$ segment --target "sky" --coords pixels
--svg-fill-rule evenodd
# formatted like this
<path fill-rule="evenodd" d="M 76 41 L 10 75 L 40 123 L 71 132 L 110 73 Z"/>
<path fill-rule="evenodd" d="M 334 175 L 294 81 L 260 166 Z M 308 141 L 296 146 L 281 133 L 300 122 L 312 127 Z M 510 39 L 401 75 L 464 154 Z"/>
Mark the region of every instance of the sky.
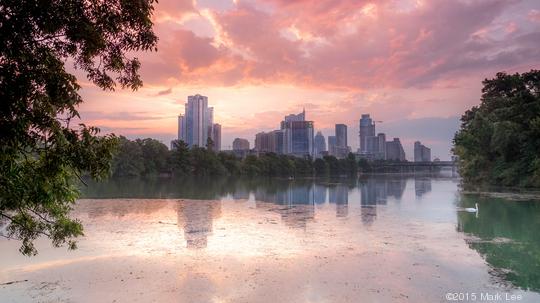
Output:
<path fill-rule="evenodd" d="M 369 113 L 377 122 L 376 131 L 386 133 L 387 138 L 400 137 L 408 159 L 413 159 L 413 143 L 418 140 L 432 149 L 432 158 L 449 159 L 453 136 L 459 127 L 459 117 L 469 108 L 480 103 L 482 81 L 503 70 L 508 73 L 523 72 L 540 68 L 540 1 L 500 0 L 430 1 L 426 0 L 382 1 L 339 0 L 160 0 L 154 13 L 154 29 L 159 38 L 158 52 L 132 54 L 142 62 L 141 75 L 145 86 L 134 92 L 128 90 L 102 91 L 79 74 L 84 102 L 79 108 L 82 120 L 87 124 L 100 127 L 103 133 L 113 133 L 131 138 L 155 138 L 168 145 L 177 135 L 177 115 L 183 113 L 187 96 L 197 94 L 208 96 L 210 106 L 214 106 L 214 121 L 222 125 L 222 149 L 229 149 L 235 137 L 247 138 L 253 145 L 256 132 L 276 129 L 285 115 L 306 110 L 307 120 L 314 120 L 315 130 L 333 136 L 335 123 L 348 124 L 348 142 L 354 151 L 359 147 L 358 121 L 362 113 Z"/>

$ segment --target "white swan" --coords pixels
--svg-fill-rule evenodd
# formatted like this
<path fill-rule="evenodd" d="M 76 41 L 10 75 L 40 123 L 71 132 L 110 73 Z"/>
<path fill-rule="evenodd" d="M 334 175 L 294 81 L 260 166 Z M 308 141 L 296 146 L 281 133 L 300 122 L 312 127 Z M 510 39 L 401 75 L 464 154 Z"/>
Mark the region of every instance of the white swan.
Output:
<path fill-rule="evenodd" d="M 465 208 L 464 210 L 468 212 L 478 212 L 478 205 L 479 204 L 475 203 L 475 208 Z"/>

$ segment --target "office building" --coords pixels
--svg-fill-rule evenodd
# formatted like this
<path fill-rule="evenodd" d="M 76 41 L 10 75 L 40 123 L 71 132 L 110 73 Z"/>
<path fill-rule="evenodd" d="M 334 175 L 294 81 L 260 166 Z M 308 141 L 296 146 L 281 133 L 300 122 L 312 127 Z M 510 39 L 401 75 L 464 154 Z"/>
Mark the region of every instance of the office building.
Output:
<path fill-rule="evenodd" d="M 185 110 L 184 114 L 178 116 L 178 139 L 183 141 L 190 147 L 195 146 L 206 147 L 209 138 L 215 141 L 214 135 L 215 135 L 213 119 L 213 108 L 208 106 L 208 98 L 197 94 L 193 96 L 188 96 L 188 101 L 185 105 Z"/>
<path fill-rule="evenodd" d="M 256 134 L 255 141 L 255 150 L 259 153 L 271 153 L 282 154 L 283 152 L 284 132 L 281 130 L 275 130 L 270 132 L 261 132 Z"/>
<path fill-rule="evenodd" d="M 214 151 L 219 152 L 221 149 L 221 125 L 217 123 L 215 123 L 214 125 L 213 123 L 212 136 L 212 137 L 214 145 Z"/>
<path fill-rule="evenodd" d="M 417 162 L 430 162 L 431 160 L 431 149 L 423 145 L 420 141 L 416 141 L 414 144 L 414 161 Z"/>
<path fill-rule="evenodd" d="M 368 138 L 376 136 L 375 135 L 375 125 L 369 114 L 362 114 L 361 118 L 359 121 L 359 129 L 360 129 L 359 133 L 360 145 L 359 152 L 365 154 L 370 152 L 368 149 Z"/>
<path fill-rule="evenodd" d="M 239 138 L 235 138 L 233 142 L 233 151 L 245 151 L 250 149 L 250 144 L 248 140 L 247 139 Z"/>
<path fill-rule="evenodd" d="M 383 133 L 379 133 L 378 135 L 377 133 L 378 143 L 377 151 L 374 158 L 378 160 L 384 160 L 387 158 L 386 147 L 386 135 Z"/>
<path fill-rule="evenodd" d="M 296 114 L 287 115 L 281 123 L 281 130 L 283 133 L 283 153 L 300 157 L 313 156 L 314 148 L 314 125 L 313 121 L 305 121 L 305 109 L 301 114 Z"/>
<path fill-rule="evenodd" d="M 336 152 L 336 136 L 328 136 L 328 150 L 329 154 L 335 156 Z"/>
<path fill-rule="evenodd" d="M 335 126 L 336 146 L 341 147 L 346 147 L 348 146 L 347 141 L 347 126 L 344 124 L 336 124 Z"/>
<path fill-rule="evenodd" d="M 391 141 L 386 142 L 386 158 L 387 160 L 400 161 L 405 161 L 406 157 L 405 158 L 405 153 L 399 138 L 395 138 Z"/>
<path fill-rule="evenodd" d="M 321 132 L 319 131 L 318 131 L 314 138 L 314 157 L 321 157 L 324 151 L 325 152 L 326 150 L 326 143 L 325 138 Z"/>

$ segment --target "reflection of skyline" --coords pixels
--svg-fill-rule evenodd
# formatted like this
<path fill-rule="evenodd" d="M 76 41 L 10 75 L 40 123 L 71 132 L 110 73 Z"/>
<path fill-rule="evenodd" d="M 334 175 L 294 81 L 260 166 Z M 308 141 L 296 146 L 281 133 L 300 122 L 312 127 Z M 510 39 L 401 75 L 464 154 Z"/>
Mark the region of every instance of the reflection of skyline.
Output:
<path fill-rule="evenodd" d="M 181 200 L 177 202 L 178 227 L 183 230 L 185 241 L 186 239 L 186 247 L 196 249 L 205 248 L 207 245 L 208 237 L 212 234 L 213 228 L 213 220 L 221 215 L 221 201 L 188 200 Z"/>
<path fill-rule="evenodd" d="M 365 182 L 360 184 L 361 200 L 361 217 L 364 225 L 371 225 L 375 220 L 377 216 L 377 205 L 386 205 L 388 197 L 392 197 L 398 201 L 400 200 L 404 192 L 406 185 L 406 179 L 395 179 L 371 178 Z"/>
<path fill-rule="evenodd" d="M 315 200 L 321 198 L 321 193 L 320 191 L 316 193 L 314 186 L 310 183 L 295 184 L 287 182 L 279 186 L 270 188 L 258 187 L 255 191 L 255 197 L 256 201 L 260 201 L 269 202 L 285 206 L 285 207 L 272 208 L 272 210 L 280 214 L 282 220 L 287 226 L 297 228 L 305 228 L 308 222 L 314 219 L 315 214 L 315 210 L 314 206 Z M 257 207 L 263 207 L 262 205 L 256 202 Z M 327 195 L 325 191 L 323 195 Z"/>
<path fill-rule="evenodd" d="M 336 217 L 346 217 L 348 214 L 348 196 L 349 194 L 347 185 L 342 184 L 337 184 L 329 187 L 329 203 L 336 203 Z"/>
<path fill-rule="evenodd" d="M 421 198 L 424 194 L 428 193 L 432 190 L 431 187 L 431 179 L 427 178 L 415 178 L 415 194 L 417 198 Z"/>

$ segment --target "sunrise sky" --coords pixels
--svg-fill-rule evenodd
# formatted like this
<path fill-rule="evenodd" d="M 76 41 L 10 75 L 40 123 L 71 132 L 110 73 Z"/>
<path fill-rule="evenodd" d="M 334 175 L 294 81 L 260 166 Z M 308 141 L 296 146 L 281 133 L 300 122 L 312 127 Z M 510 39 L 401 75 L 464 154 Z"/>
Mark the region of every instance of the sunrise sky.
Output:
<path fill-rule="evenodd" d="M 103 92 L 79 75 L 85 102 L 79 109 L 85 123 L 100 127 L 103 132 L 112 132 L 132 138 L 153 136 L 169 146 L 169 141 L 176 138 L 178 113 L 182 113 L 187 96 L 199 93 L 209 97 L 209 105 L 214 107 L 215 122 L 222 124 L 222 149 L 229 149 L 234 137 L 244 137 L 253 144 L 255 132 L 277 129 L 285 114 L 299 112 L 305 107 L 308 120 L 315 120 L 315 130 L 321 130 L 325 136 L 332 135 L 335 123 L 346 123 L 349 128 L 349 144 L 355 151 L 358 147 L 358 120 L 362 113 L 369 113 L 378 121 L 377 132 L 385 132 L 388 139 L 400 136 L 409 160 L 413 157 L 412 144 L 417 139 L 432 148 L 432 157 L 450 159 L 451 138 L 459 125 L 459 117 L 467 108 L 479 103 L 482 79 L 494 76 L 497 71 L 522 72 L 540 68 L 540 0 L 437 1 L 269 0 L 200 0 L 196 1 L 160 0 L 154 15 L 155 31 L 159 38 L 158 52 L 135 54 L 141 61 L 144 87 L 135 92 L 118 89 L 114 92 Z"/>

